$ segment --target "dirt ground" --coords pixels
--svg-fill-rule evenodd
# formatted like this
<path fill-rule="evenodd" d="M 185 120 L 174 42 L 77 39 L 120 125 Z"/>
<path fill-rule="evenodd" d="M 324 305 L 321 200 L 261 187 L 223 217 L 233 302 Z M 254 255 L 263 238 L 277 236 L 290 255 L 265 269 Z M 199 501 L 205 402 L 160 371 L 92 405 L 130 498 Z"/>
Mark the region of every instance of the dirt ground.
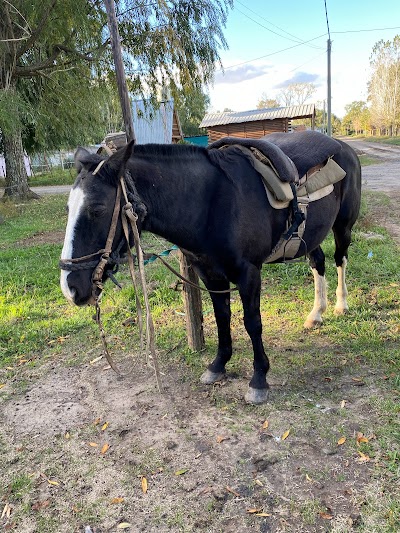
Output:
<path fill-rule="evenodd" d="M 364 531 L 378 531 L 377 514 L 364 512 L 384 489 L 373 471 L 381 457 L 371 460 L 360 445 L 364 439 L 374 448 L 375 432 L 380 423 L 377 401 L 389 394 L 386 377 L 362 365 L 350 368 L 339 352 L 337 365 L 319 371 L 315 366 L 294 368 L 284 377 L 270 372 L 271 395 L 268 403 L 262 407 L 247 406 L 243 399 L 252 368 L 243 364 L 244 373 L 210 387 L 203 386 L 185 363 L 162 361 L 163 395 L 156 390 L 152 371 L 138 362 L 126 377 L 121 378 L 106 368 L 99 345 L 85 357 L 86 363 L 68 366 L 64 363 L 76 349 L 65 342 L 62 355 L 34 368 L 21 366 L 20 373 L 2 389 L 0 397 L 0 440 L 2 469 L 8 473 L 0 485 L 7 487 L 19 476 L 24 478 L 25 486 L 11 504 L 10 516 L 3 512 L 0 527 L 20 533 L 66 532 L 101 533 L 125 530 L 135 532 L 174 532 L 189 531 L 234 533 L 259 532 L 355 532 L 362 520 Z M 388 187 L 393 212 L 377 207 L 375 215 L 396 238 L 400 238 L 400 185 L 395 178 Z M 400 157 L 364 169 L 365 188 L 374 189 L 378 174 L 383 181 L 386 172 L 385 165 L 400 165 Z M 283 357 L 291 348 L 283 344 L 272 348 L 272 357 Z M 46 242 L 46 234 L 40 234 L 30 239 L 28 244 Z M 316 351 L 324 353 L 324 342 L 315 336 Z M 50 243 L 62 237 L 58 234 L 48 236 Z M 8 506 L 7 491 L 0 506 Z M 302 351 L 301 340 L 295 350 Z"/>

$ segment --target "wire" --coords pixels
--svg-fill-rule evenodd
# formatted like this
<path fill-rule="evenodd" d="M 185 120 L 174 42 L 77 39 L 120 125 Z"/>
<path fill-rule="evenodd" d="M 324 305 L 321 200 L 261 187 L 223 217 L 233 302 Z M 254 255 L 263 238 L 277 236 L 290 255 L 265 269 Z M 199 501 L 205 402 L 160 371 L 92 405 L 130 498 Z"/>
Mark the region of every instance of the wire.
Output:
<path fill-rule="evenodd" d="M 293 42 L 304 43 L 304 41 L 294 35 L 287 32 L 281 28 L 277 26 L 264 17 L 260 15 L 253 10 L 249 8 L 244 4 L 238 0 L 235 2 L 240 4 L 253 13 L 258 17 L 265 21 L 279 30 L 294 38 L 287 37 L 265 26 L 236 7 L 236 11 L 237 11 L 246 17 L 253 22 L 270 32 L 278 36 Z M 314 48 L 320 48 L 315 46 L 309 45 Z"/>
<path fill-rule="evenodd" d="M 399 27 L 392 27 L 378 28 L 366 29 L 354 30 L 338 31 L 334 31 L 331 33 L 336 34 L 356 33 L 363 32 L 382 31 L 387 30 L 391 30 L 400 29 L 400 25 Z"/>
<path fill-rule="evenodd" d="M 271 53 L 255 58 L 227 67 L 215 70 L 217 71 L 215 72 L 223 71 L 250 63 L 254 61 L 255 61 L 286 51 L 308 43 L 320 38 L 326 35 L 326 33 L 322 34 L 309 40 L 297 44 Z"/>

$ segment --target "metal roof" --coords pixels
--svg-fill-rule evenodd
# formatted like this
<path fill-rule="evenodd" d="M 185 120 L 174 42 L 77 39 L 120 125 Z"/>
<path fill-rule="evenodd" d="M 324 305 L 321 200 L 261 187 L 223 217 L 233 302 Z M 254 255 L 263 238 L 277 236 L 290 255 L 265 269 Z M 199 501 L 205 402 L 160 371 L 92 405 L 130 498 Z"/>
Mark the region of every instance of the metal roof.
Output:
<path fill-rule="evenodd" d="M 286 107 L 260 109 L 238 112 L 234 112 L 214 113 L 205 115 L 199 127 L 201 128 L 205 128 L 213 126 L 254 121 L 269 120 L 285 118 L 289 118 L 289 119 L 310 117 L 314 115 L 315 111 L 315 104 L 304 104 L 302 105 Z"/>

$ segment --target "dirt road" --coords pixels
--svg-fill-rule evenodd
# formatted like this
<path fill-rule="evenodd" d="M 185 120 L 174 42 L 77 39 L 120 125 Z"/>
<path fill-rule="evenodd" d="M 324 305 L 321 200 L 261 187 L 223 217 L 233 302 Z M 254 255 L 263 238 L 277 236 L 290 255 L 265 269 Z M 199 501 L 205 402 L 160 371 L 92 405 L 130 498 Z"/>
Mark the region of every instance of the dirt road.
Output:
<path fill-rule="evenodd" d="M 375 190 L 392 193 L 400 193 L 400 146 L 387 145 L 357 140 L 347 138 L 343 139 L 358 152 L 379 160 L 379 163 L 363 167 L 362 169 L 363 183 L 364 188 L 370 190 Z"/>

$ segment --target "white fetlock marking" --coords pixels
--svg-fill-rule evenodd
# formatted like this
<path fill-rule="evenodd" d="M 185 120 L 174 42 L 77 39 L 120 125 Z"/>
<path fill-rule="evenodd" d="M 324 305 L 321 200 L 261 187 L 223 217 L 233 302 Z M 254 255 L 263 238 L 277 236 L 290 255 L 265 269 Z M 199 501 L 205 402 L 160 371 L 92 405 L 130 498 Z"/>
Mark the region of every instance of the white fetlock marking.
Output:
<path fill-rule="evenodd" d="M 326 280 L 324 276 L 319 275 L 317 270 L 313 268 L 312 270 L 314 278 L 314 286 L 315 290 L 314 295 L 314 305 L 312 310 L 308 316 L 304 324 L 304 328 L 309 328 L 313 327 L 322 323 L 322 315 L 325 311 L 327 307 L 327 285 Z"/>
<path fill-rule="evenodd" d="M 337 266 L 338 283 L 336 291 L 336 296 L 337 298 L 335 308 L 335 314 L 341 314 L 345 313 L 348 309 L 347 298 L 348 293 L 346 283 L 346 273 L 347 259 L 343 256 L 342 262 L 342 266 Z"/>

